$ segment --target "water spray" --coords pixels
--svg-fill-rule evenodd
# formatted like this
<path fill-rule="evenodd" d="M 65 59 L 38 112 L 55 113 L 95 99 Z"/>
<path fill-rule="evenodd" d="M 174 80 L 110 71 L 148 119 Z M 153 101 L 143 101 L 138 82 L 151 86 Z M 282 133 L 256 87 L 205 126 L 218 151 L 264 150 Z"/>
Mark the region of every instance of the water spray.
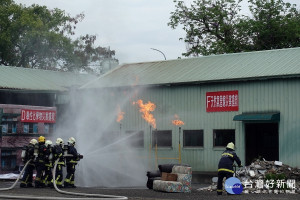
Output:
<path fill-rule="evenodd" d="M 123 120 L 125 112 L 122 111 L 119 104 L 118 106 L 117 104 L 117 108 L 118 114 L 116 121 L 119 123 L 120 129 L 120 137 L 122 134 L 122 125 L 121 121 Z"/>

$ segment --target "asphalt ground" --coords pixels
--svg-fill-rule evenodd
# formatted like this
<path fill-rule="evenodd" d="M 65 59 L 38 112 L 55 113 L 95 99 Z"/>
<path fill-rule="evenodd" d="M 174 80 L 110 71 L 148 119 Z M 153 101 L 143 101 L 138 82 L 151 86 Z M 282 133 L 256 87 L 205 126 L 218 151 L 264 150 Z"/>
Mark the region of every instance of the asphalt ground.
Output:
<path fill-rule="evenodd" d="M 83 187 L 72 188 L 62 189 L 64 191 L 79 193 L 95 194 L 99 194 L 119 196 L 126 196 L 130 200 L 162 200 L 171 199 L 176 200 L 187 199 L 191 200 L 206 199 L 218 200 L 223 199 L 227 200 L 231 199 L 236 200 L 242 199 L 249 200 L 281 200 L 300 199 L 300 194 L 252 194 L 230 195 L 225 194 L 225 193 L 221 196 L 217 196 L 216 192 L 200 191 L 196 190 L 199 188 L 207 186 L 208 185 L 192 184 L 192 193 L 169 193 L 150 190 L 145 187 L 131 188 L 107 188 L 91 187 L 87 188 Z M 0 195 L 27 196 L 32 196 L 57 197 L 58 200 L 62 197 L 75 197 L 81 199 L 82 197 L 74 195 L 70 195 L 62 194 L 58 192 L 54 189 L 48 188 L 20 188 L 18 183 L 15 188 L 11 190 L 4 191 L 0 191 Z M 14 182 L 0 181 L 0 188 L 7 188 L 11 186 Z M 4 198 L 8 200 L 10 198 Z"/>

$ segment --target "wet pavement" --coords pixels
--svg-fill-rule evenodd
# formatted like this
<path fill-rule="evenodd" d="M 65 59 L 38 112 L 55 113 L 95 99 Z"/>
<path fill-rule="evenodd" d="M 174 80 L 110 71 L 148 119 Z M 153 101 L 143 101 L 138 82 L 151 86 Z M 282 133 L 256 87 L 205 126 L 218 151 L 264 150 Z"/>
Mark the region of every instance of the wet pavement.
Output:
<path fill-rule="evenodd" d="M 77 193 L 98 194 L 107 195 L 122 196 L 126 196 L 130 200 L 162 200 L 171 199 L 176 200 L 187 199 L 191 200 L 206 199 L 218 199 L 216 200 L 225 199 L 230 199 L 261 200 L 277 200 L 300 199 L 300 194 L 252 194 L 230 195 L 224 194 L 221 196 L 217 196 L 216 192 L 200 191 L 196 190 L 199 188 L 207 186 L 208 185 L 192 184 L 192 193 L 171 193 L 161 192 L 150 190 L 145 187 L 129 188 L 107 188 L 91 187 L 87 188 L 83 187 L 63 189 L 61 190 L 65 191 Z M 63 197 L 74 197 L 79 199 L 84 198 L 79 196 L 73 195 L 62 194 L 58 192 L 54 189 L 48 188 L 20 188 L 18 183 L 15 188 L 11 190 L 4 191 L 0 191 L 0 195 L 27 196 L 31 196 L 38 197 L 36 196 L 51 197 L 57 197 L 57 199 L 61 199 Z M 0 188 L 7 188 L 11 186 L 14 182 L 0 181 Z"/>

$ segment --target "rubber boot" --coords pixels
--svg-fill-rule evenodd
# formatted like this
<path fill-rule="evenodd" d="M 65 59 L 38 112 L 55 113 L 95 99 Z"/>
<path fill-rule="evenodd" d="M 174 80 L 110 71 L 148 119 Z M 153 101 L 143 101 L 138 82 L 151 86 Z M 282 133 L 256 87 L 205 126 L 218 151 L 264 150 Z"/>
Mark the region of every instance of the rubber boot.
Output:
<path fill-rule="evenodd" d="M 42 188 L 46 187 L 45 184 L 46 183 L 40 183 L 40 187 Z"/>
<path fill-rule="evenodd" d="M 54 187 L 53 183 L 49 183 L 47 186 L 51 188 L 55 188 Z"/>
<path fill-rule="evenodd" d="M 35 182 L 35 188 L 40 188 L 40 183 L 39 182 Z"/>
<path fill-rule="evenodd" d="M 25 183 L 21 183 L 20 186 L 20 188 L 26 188 L 27 187 Z"/>
<path fill-rule="evenodd" d="M 69 183 L 68 182 L 64 182 L 64 188 L 68 188 L 69 187 Z"/>
<path fill-rule="evenodd" d="M 28 188 L 32 188 L 33 186 L 33 184 L 32 183 L 28 183 L 27 186 Z"/>

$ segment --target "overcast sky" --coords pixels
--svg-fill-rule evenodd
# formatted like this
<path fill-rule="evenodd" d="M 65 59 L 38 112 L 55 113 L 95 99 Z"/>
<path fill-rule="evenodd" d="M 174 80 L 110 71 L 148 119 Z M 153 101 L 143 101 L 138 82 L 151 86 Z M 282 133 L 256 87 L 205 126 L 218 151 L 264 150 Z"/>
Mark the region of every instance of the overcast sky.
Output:
<path fill-rule="evenodd" d="M 167 25 L 170 17 L 170 13 L 176 9 L 173 0 L 15 0 L 16 3 L 21 3 L 27 6 L 34 4 L 45 5 L 51 9 L 55 7 L 65 11 L 72 16 L 81 13 L 85 14 L 84 20 L 77 25 L 76 36 L 91 34 L 97 35 L 97 46 L 108 47 L 116 51 L 116 58 L 119 59 L 120 64 L 151 61 L 164 60 L 163 54 L 149 48 L 154 48 L 163 52 L 168 60 L 182 57 L 181 54 L 186 51 L 184 42 L 178 39 L 185 36 L 185 32 L 178 28 L 174 30 Z M 292 3 L 300 4 L 300 0 L 284 0 Z M 193 0 L 186 0 L 187 4 Z"/>

